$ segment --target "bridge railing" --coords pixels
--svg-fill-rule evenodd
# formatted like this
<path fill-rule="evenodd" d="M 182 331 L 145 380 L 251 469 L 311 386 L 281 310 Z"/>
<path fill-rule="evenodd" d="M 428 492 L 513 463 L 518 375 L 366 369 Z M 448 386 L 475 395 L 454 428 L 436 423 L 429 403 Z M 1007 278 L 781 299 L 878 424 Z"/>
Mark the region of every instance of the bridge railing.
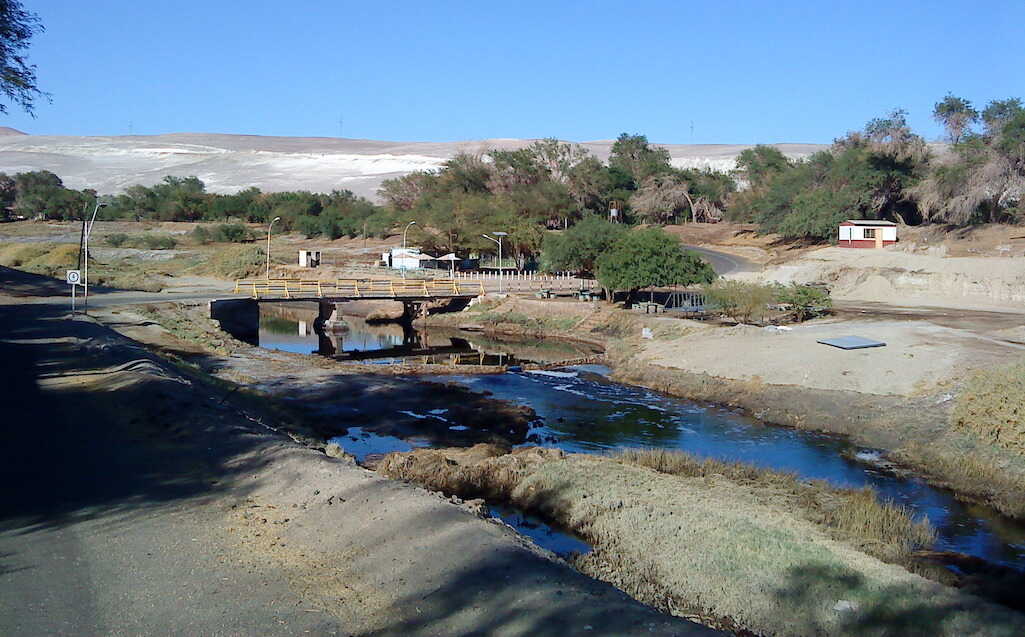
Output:
<path fill-rule="evenodd" d="M 331 281 L 281 278 L 283 279 L 236 279 L 234 294 L 245 294 L 255 299 L 271 297 L 285 298 L 334 297 L 363 298 L 386 298 L 476 296 L 485 294 L 484 284 L 479 281 L 460 281 L 452 279 L 408 280 L 396 279 L 339 279 Z"/>

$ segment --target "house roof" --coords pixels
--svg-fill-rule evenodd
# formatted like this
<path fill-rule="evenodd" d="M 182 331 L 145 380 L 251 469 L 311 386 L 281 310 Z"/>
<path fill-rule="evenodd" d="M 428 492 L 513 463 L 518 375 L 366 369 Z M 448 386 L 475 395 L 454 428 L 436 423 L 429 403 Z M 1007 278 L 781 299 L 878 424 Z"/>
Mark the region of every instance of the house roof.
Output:
<path fill-rule="evenodd" d="M 871 226 L 896 226 L 897 224 L 891 221 L 879 220 L 865 220 L 847 220 L 839 225 Z"/>

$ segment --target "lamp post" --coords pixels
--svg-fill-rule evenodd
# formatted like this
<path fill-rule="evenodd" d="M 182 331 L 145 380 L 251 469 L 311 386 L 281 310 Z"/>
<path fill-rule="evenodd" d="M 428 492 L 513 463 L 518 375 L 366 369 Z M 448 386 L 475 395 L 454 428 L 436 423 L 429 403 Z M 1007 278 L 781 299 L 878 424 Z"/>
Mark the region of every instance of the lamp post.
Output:
<path fill-rule="evenodd" d="M 406 234 L 408 230 L 412 225 L 416 225 L 416 220 L 409 222 L 406 226 L 403 232 L 402 249 L 402 258 L 406 258 L 408 256 L 406 252 Z M 403 280 L 405 277 L 405 272 L 406 268 L 404 263 L 402 268 L 400 268 Z"/>
<path fill-rule="evenodd" d="M 275 217 L 268 226 L 267 249 L 266 272 L 266 278 L 269 282 L 270 278 L 270 264 L 271 242 L 271 233 L 274 223 L 280 220 L 280 217 Z"/>
<path fill-rule="evenodd" d="M 85 227 L 84 244 L 83 254 L 84 254 L 84 274 L 83 278 L 84 282 L 84 305 L 83 312 L 87 314 L 88 302 L 89 280 L 89 241 L 93 225 L 99 209 L 108 205 L 105 203 L 97 202 L 89 222 Z"/>
<path fill-rule="evenodd" d="M 482 234 L 481 236 L 498 244 L 498 257 L 499 279 L 499 294 L 502 294 L 504 289 L 503 283 L 504 279 L 504 270 L 502 264 L 502 238 L 509 235 L 505 232 L 497 231 L 492 233 L 499 239 L 496 239 L 486 234 Z"/>

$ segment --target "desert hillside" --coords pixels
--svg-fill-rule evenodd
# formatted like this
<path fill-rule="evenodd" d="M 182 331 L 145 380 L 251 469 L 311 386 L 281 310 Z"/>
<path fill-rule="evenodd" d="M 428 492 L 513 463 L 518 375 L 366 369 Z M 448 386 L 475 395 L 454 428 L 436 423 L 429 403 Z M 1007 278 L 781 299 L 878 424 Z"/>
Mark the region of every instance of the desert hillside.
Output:
<path fill-rule="evenodd" d="M 491 148 L 519 148 L 533 140 L 497 139 L 457 142 L 401 142 L 332 138 L 275 137 L 219 134 L 184 133 L 148 136 L 75 137 L 24 135 L 12 130 L 0 136 L 0 171 L 10 173 L 44 169 L 60 175 L 68 188 L 93 188 L 103 194 L 117 192 L 135 184 L 153 185 L 167 175 L 200 177 L 211 192 L 230 193 L 253 185 L 265 191 L 302 190 L 325 192 L 342 188 L 373 198 L 382 180 L 415 171 L 436 168 L 458 152 L 473 152 Z M 751 145 L 666 145 L 675 166 L 732 170 L 737 155 Z M 793 158 L 805 157 L 827 146 L 812 144 L 777 144 L 781 151 Z M 594 141 L 581 144 L 603 160 L 607 159 L 613 141 Z"/>

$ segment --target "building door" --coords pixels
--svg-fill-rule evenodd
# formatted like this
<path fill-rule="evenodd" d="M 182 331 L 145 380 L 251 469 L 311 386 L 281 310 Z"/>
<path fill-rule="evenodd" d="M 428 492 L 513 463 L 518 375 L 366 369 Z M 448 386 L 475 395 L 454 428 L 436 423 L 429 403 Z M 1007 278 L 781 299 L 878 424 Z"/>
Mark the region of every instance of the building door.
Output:
<path fill-rule="evenodd" d="M 875 233 L 875 247 L 880 250 L 883 246 L 883 233 L 881 229 L 877 229 Z"/>

